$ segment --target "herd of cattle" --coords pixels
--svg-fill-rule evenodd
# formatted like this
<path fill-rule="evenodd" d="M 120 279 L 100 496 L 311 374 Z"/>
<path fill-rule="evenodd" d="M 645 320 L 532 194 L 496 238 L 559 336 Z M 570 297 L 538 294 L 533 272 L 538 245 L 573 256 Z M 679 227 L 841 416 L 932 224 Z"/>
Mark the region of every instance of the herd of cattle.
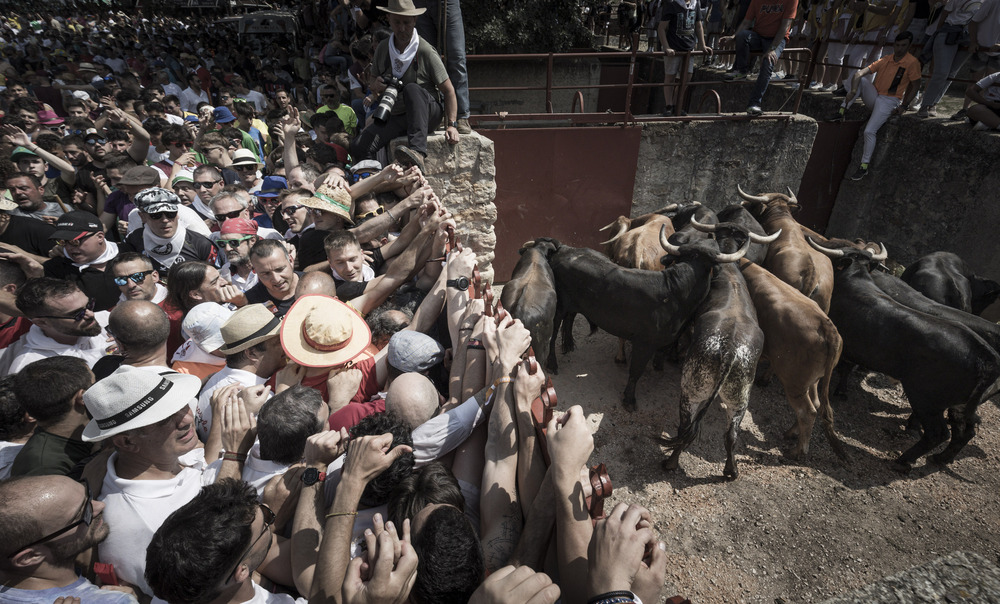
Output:
<path fill-rule="evenodd" d="M 976 316 L 1000 296 L 1000 284 L 979 277 L 955 254 L 940 251 L 919 259 L 898 278 L 883 269 L 887 251 L 879 244 L 825 238 L 799 224 L 791 213 L 800 207 L 792 192 L 751 195 L 738 188 L 742 202 L 717 213 L 697 202 L 678 204 L 632 219 L 623 217 L 601 230 L 613 230 L 606 256 L 590 249 L 570 247 L 548 237 L 525 243 L 511 279 L 503 289 L 501 303 L 531 331 L 533 349 L 547 359 L 548 370 L 558 372 L 555 344 L 561 326 L 564 353 L 574 349 L 572 326 L 577 313 L 585 316 L 592 330 L 602 329 L 623 340 L 617 362 L 624 362 L 624 341 L 631 342 L 631 364 L 622 402 L 628 411 L 636 408 L 636 384 L 651 359 L 660 364 L 664 355 L 682 357 L 680 419 L 675 437 L 662 439 L 673 452 L 663 467 L 676 470 L 680 454 L 694 439 L 709 405 L 718 398 L 728 413 L 725 476 L 733 480 L 739 475 L 733 452 L 761 358 L 768 362 L 759 383 L 777 375 L 796 418 L 785 436 L 798 439 L 791 456 L 806 455 L 817 414 L 835 454 L 846 457 L 835 427 L 829 392 L 834 368 L 864 367 L 899 380 L 912 409 L 908 426 L 921 432 L 920 440 L 897 459 L 894 466 L 902 471 L 950 438 L 948 446 L 930 460 L 945 465 L 974 437 L 978 422 L 977 407 L 1000 390 L 1000 325 Z"/>

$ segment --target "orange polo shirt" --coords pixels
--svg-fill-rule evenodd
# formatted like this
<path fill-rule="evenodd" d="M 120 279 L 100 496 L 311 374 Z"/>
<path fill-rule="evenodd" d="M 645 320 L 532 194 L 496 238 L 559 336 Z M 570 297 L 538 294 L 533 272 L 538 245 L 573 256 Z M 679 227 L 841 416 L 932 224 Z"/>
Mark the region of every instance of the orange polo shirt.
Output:
<path fill-rule="evenodd" d="M 902 99 L 910 82 L 921 80 L 921 70 L 919 62 L 913 55 L 907 53 L 899 62 L 895 61 L 893 53 L 883 57 L 869 66 L 868 69 L 875 74 L 874 85 L 879 95 L 892 96 Z M 900 76 L 895 89 L 890 92 L 893 83 L 898 74 Z"/>

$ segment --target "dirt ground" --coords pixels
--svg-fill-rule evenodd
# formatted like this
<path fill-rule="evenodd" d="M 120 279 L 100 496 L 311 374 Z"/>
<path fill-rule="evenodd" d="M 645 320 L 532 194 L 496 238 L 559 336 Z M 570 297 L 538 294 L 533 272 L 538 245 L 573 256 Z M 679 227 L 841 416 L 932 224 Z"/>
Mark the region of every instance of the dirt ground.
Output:
<path fill-rule="evenodd" d="M 855 372 L 846 398 L 833 398 L 837 428 L 849 450 L 850 465 L 841 464 L 818 427 L 814 430 L 809 456 L 797 463 L 785 458 L 792 445 L 782 437 L 793 418 L 777 378 L 767 388 L 754 387 L 737 448 L 740 477 L 734 482 L 723 481 L 725 412 L 716 403 L 707 415 L 698 438 L 681 458 L 679 470 L 671 474 L 660 467 L 667 454 L 656 439 L 661 433 L 676 434 L 680 377 L 679 366 L 668 363 L 660 373 L 649 367 L 637 386 L 638 410 L 628 414 L 619 403 L 627 378 L 627 367 L 613 362 L 618 341 L 602 331 L 588 338 L 586 320 L 576 320 L 577 351 L 559 356 L 560 374 L 553 377 L 561 409 L 580 403 L 596 432 L 592 463 L 606 462 L 615 489 L 608 503 L 638 502 L 650 510 L 670 557 L 664 595 L 682 594 L 696 604 L 750 602 L 782 603 L 819 602 L 955 550 L 978 552 L 995 564 L 1000 562 L 1000 501 L 996 471 L 1000 463 L 1000 411 L 992 402 L 981 407 L 982 425 L 978 435 L 946 469 L 927 465 L 925 457 L 907 476 L 891 470 L 890 461 L 914 442 L 901 431 L 909 409 L 901 390 L 880 374 Z"/>

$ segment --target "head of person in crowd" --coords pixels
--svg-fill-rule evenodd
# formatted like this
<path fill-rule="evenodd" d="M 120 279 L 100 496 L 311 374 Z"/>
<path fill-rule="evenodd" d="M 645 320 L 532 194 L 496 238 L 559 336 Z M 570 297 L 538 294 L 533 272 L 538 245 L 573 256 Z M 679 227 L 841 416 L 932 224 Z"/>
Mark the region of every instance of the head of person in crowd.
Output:
<path fill-rule="evenodd" d="M 407 452 L 398 458 L 385 470 L 367 484 L 359 501 L 365 506 L 370 507 L 387 504 L 394 487 L 405 479 L 412 473 L 415 462 L 413 452 Z M 392 440 L 390 450 L 400 445 L 412 446 L 411 430 L 406 422 L 393 413 L 386 411 L 367 416 L 349 430 L 352 441 L 348 446 L 348 451 L 358 437 L 379 435 L 392 433 Z"/>
<path fill-rule="evenodd" d="M 160 182 L 160 178 L 159 174 L 155 169 L 148 166 L 140 166 L 132 165 L 132 167 L 127 168 L 118 181 L 119 188 L 138 206 L 137 200 L 141 192 L 158 186 Z"/>
<path fill-rule="evenodd" d="M 263 304 L 249 304 L 236 310 L 228 320 L 221 326 L 220 331 L 224 344 L 219 351 L 225 355 L 227 367 L 244 370 L 262 377 L 268 377 L 282 367 L 284 360 L 279 334 L 281 319 L 271 312 Z"/>
<path fill-rule="evenodd" d="M 171 467 L 176 465 L 179 458 L 197 447 L 199 443 L 194 427 L 194 419 L 190 401 L 196 397 L 202 382 L 197 376 L 173 373 L 163 375 L 140 368 L 124 365 L 109 376 L 99 381 L 84 393 L 84 401 L 88 411 L 93 418 L 82 433 L 83 440 L 89 442 L 110 441 L 119 455 L 118 468 L 124 463 L 145 466 Z"/>
<path fill-rule="evenodd" d="M 22 477 L 0 482 L 0 574 L 7 585 L 18 585 L 29 579 L 40 579 L 44 588 L 52 582 L 50 589 L 65 586 L 63 581 L 71 581 L 76 573 L 74 563 L 77 556 L 103 541 L 110 534 L 110 527 L 102 519 L 104 504 L 92 498 L 88 485 L 64 476 L 48 475 Z"/>
<path fill-rule="evenodd" d="M 95 128 L 88 128 L 83 136 L 86 150 L 94 162 L 102 162 L 110 150 L 110 146 L 104 134 L 100 133 Z"/>
<path fill-rule="evenodd" d="M 232 110 L 236 96 L 236 93 L 232 87 L 224 86 L 219 91 L 218 97 L 220 106 L 226 107 Z"/>
<path fill-rule="evenodd" d="M 217 242 L 219 247 L 225 251 L 229 263 L 234 266 L 244 266 L 250 263 L 250 250 L 259 239 L 257 234 L 258 228 L 256 223 L 245 218 L 228 218 L 221 224 Z"/>
<path fill-rule="evenodd" d="M 170 334 L 170 324 L 169 319 L 163 309 L 149 301 L 137 299 L 121 302 L 112 310 L 109 316 L 108 331 L 118 345 L 118 353 L 125 358 L 125 364 L 137 364 L 153 360 L 158 365 L 166 365 L 166 351 L 167 341 Z"/>
<path fill-rule="evenodd" d="M 208 205 L 213 214 L 216 222 L 220 225 L 228 219 L 235 219 L 240 218 L 246 220 L 250 219 L 249 207 L 246 201 L 242 197 L 230 192 L 221 191 L 209 199 Z"/>
<path fill-rule="evenodd" d="M 164 111 L 161 103 L 155 102 L 158 109 L 157 115 L 148 117 L 142 125 L 149 135 L 150 143 L 151 147 L 160 148 L 162 144 L 161 137 L 164 129 L 170 125 L 168 121 L 163 118 Z M 150 104 L 146 105 L 147 114 L 149 114 L 150 108 Z"/>
<path fill-rule="evenodd" d="M 162 142 L 166 149 L 170 160 L 175 161 L 184 154 L 192 150 L 194 144 L 192 134 L 183 126 L 173 124 L 165 128 L 161 137 Z"/>
<path fill-rule="evenodd" d="M 34 152 L 29 150 L 25 147 L 16 147 L 11 154 L 11 160 L 20 172 L 30 174 L 42 181 L 48 168 L 48 163 L 40 157 Z"/>
<path fill-rule="evenodd" d="M 284 90 L 278 90 L 275 94 L 275 100 L 278 108 L 287 110 L 292 103 L 292 99 L 291 95 L 288 91 Z M 274 70 L 271 70 L 272 75 Z"/>
<path fill-rule="evenodd" d="M 230 167 L 232 170 L 236 171 L 240 179 L 240 184 L 249 189 L 255 186 L 261 180 L 256 177 L 261 166 L 251 150 L 247 149 L 238 149 L 233 155 Z"/>
<path fill-rule="evenodd" d="M 223 106 L 213 108 L 211 116 L 213 120 L 216 124 L 225 125 L 231 125 L 238 120 L 230 108 Z"/>
<path fill-rule="evenodd" d="M 369 314 L 366 319 L 372 333 L 372 344 L 380 350 L 386 347 L 391 337 L 408 326 L 412 319 L 412 313 L 383 305 Z"/>
<path fill-rule="evenodd" d="M 167 299 L 170 305 L 186 313 L 199 304 L 205 302 L 223 302 L 221 289 L 225 284 L 216 268 L 204 262 L 196 261 L 186 261 L 172 266 L 167 276 L 168 293 Z"/>
<path fill-rule="evenodd" d="M 24 443 L 32 434 L 36 426 L 36 420 L 18 402 L 13 385 L 16 374 L 0 377 L 0 442 L 11 443 Z"/>
<path fill-rule="evenodd" d="M 164 117 L 168 114 L 166 108 L 161 99 L 149 101 L 146 105 L 146 110 L 148 117 L 147 121 L 154 119 L 162 119 L 169 124 L 169 121 Z M 148 124 L 144 123 L 144 127 Z"/>
<path fill-rule="evenodd" d="M 106 132 L 106 136 L 109 148 L 109 152 L 116 152 L 123 153 L 127 152 L 131 144 L 131 137 L 128 131 L 118 128 L 109 128 Z"/>
<path fill-rule="evenodd" d="M 252 125 L 253 121 L 256 117 L 256 112 L 252 104 L 244 101 L 234 102 L 231 108 L 237 119 L 238 126 L 241 130 L 248 131 Z"/>
<path fill-rule="evenodd" d="M 310 271 L 304 273 L 299 279 L 296 289 L 296 296 L 300 297 L 313 294 L 335 298 L 336 296 L 336 283 L 331 275 L 322 271 Z"/>
<path fill-rule="evenodd" d="M 237 150 L 243 147 L 243 133 L 231 123 L 221 126 L 219 131 L 226 140 L 227 142 L 227 146 L 230 156 Z"/>
<path fill-rule="evenodd" d="M 485 578 L 485 563 L 482 548 L 477 531 L 462 509 L 450 504 L 437 503 L 426 506 L 414 515 L 411 521 L 412 545 L 418 557 L 417 576 L 409 599 L 415 604 L 448 603 L 467 602 Z"/>
<path fill-rule="evenodd" d="M 186 82 L 191 89 L 196 92 L 202 92 L 202 85 L 200 77 L 196 73 L 192 72 L 186 76 Z"/>
<path fill-rule="evenodd" d="M 167 112 L 178 117 L 184 117 L 184 113 L 179 98 L 175 95 L 167 95 L 163 97 L 162 101 Z"/>
<path fill-rule="evenodd" d="M 82 137 L 77 135 L 70 135 L 62 140 L 62 147 L 64 155 L 67 161 L 76 168 L 84 166 L 91 160 L 86 151 L 85 144 Z"/>
<path fill-rule="evenodd" d="M 221 328 L 235 313 L 224 306 L 215 302 L 203 302 L 192 307 L 186 314 L 182 323 L 182 329 L 201 350 L 208 354 L 222 358 L 227 355 L 219 349 L 225 348 L 225 342 L 221 334 Z"/>
<path fill-rule="evenodd" d="M 404 372 L 391 377 L 386 396 L 386 409 L 394 412 L 413 429 L 421 425 L 439 413 L 441 398 L 430 379 L 420 373 L 414 372 Z M 426 367 L 428 363 L 413 363 L 419 367 Z M 402 334 L 417 333 L 407 330 L 398 333 Z M 392 366 L 398 374 L 400 368 Z M 390 339 L 390 355 L 393 344 Z"/>
<path fill-rule="evenodd" d="M 45 207 L 44 194 L 44 187 L 36 175 L 26 172 L 16 172 L 7 177 L 5 182 L 13 200 L 21 211 L 27 213 L 38 211 Z"/>
<path fill-rule="evenodd" d="M 294 270 L 294 263 L 284 243 L 273 239 L 261 239 L 250 248 L 250 258 L 251 264 L 260 281 L 272 297 L 279 300 L 283 300 L 294 296 L 299 277 Z"/>
<path fill-rule="evenodd" d="M 121 292 L 123 300 L 152 301 L 160 297 L 159 290 L 164 289 L 160 282 L 160 277 L 147 256 L 134 252 L 122 252 L 110 262 L 109 268 L 114 276 L 115 283 Z"/>
<path fill-rule="evenodd" d="M 351 217 L 351 200 L 350 193 L 343 188 L 321 185 L 311 197 L 301 199 L 300 203 L 308 208 L 316 229 L 333 232 L 341 231 L 345 228 L 345 224 L 353 225 Z"/>
<path fill-rule="evenodd" d="M 107 185 L 113 190 L 120 189 L 128 195 L 130 199 L 134 198 L 134 194 L 141 190 L 141 188 L 135 188 L 127 190 L 121 183 L 124 176 L 129 170 L 137 167 L 144 168 L 148 168 L 148 170 L 142 172 L 144 182 L 151 182 L 150 187 L 160 183 L 156 174 L 157 180 L 152 181 L 151 177 L 155 171 L 145 166 L 137 166 L 132 158 L 126 154 L 109 154 L 105 156 L 104 166 L 105 168 L 105 180 Z"/>
<path fill-rule="evenodd" d="M 88 265 L 96 262 L 108 253 L 108 246 L 103 230 L 103 226 L 97 218 L 92 213 L 84 211 L 72 211 L 62 215 L 55 224 L 56 230 L 48 237 L 63 247 L 63 254 L 74 263 L 80 265 Z"/>
<path fill-rule="evenodd" d="M 201 200 L 206 203 L 221 192 L 225 184 L 221 172 L 213 166 L 209 165 L 200 165 L 194 171 L 193 180 L 196 191 Z"/>
<path fill-rule="evenodd" d="M 281 209 L 281 213 L 290 229 L 293 233 L 299 233 L 313 223 L 313 218 L 309 211 L 309 207 L 304 204 L 304 200 L 311 198 L 313 194 L 309 189 L 291 189 L 282 192 L 279 198 L 279 202 Z"/>
<path fill-rule="evenodd" d="M 305 189 L 311 192 L 315 190 L 315 181 L 320 177 L 320 172 L 312 164 L 300 164 L 288 172 L 288 189 Z"/>
<path fill-rule="evenodd" d="M 37 360 L 23 367 L 15 376 L 13 387 L 15 396 L 22 407 L 36 422 L 39 429 L 47 430 L 59 424 L 71 426 L 84 426 L 88 420 L 83 400 L 84 392 L 94 384 L 94 377 L 87 364 L 83 359 L 66 356 L 56 356 Z"/>
<path fill-rule="evenodd" d="M 44 277 L 29 280 L 19 289 L 16 300 L 16 307 L 37 326 L 46 336 L 64 344 L 74 344 L 79 337 L 92 337 L 102 333 L 102 328 L 94 316 L 95 300 L 82 292 L 76 284 L 69 281 Z"/>
<path fill-rule="evenodd" d="M 308 437 L 323 431 L 330 414 L 330 408 L 316 389 L 296 384 L 265 402 L 257 415 L 257 425 L 261 459 L 287 465 L 298 463 L 302 459 Z"/>
<path fill-rule="evenodd" d="M 276 516 L 267 506 L 259 502 L 256 490 L 245 482 L 233 479 L 224 479 L 202 489 L 194 499 L 172 513 L 156 531 L 146 553 L 146 580 L 157 597 L 173 604 L 191 604 L 211 602 L 249 601 L 254 598 L 253 572 L 265 559 L 273 543 L 272 525 Z"/>
<path fill-rule="evenodd" d="M 89 118 L 89 112 L 84 104 L 81 100 L 75 99 L 74 100 L 64 103 L 64 108 L 69 118 L 74 119 Z"/>
<path fill-rule="evenodd" d="M 177 174 L 171 181 L 171 188 L 178 197 L 180 201 L 183 205 L 190 206 L 197 197 L 197 191 L 194 185 L 192 173 L 185 171 Z"/>
<path fill-rule="evenodd" d="M 406 519 L 413 520 L 417 513 L 429 505 L 439 504 L 450 505 L 462 511 L 465 509 L 465 500 L 458 481 L 452 472 L 441 461 L 433 461 L 416 470 L 397 485 L 391 494 L 388 504 L 388 520 L 401 527 Z"/>
<path fill-rule="evenodd" d="M 357 162 L 351 166 L 348 181 L 351 185 L 373 176 L 379 174 L 383 168 L 379 161 L 371 159 Z"/>
<path fill-rule="evenodd" d="M 259 191 L 255 195 L 265 214 L 271 217 L 281 204 L 281 195 L 288 189 L 286 179 L 281 176 L 272 176 L 264 177 Z"/>
<path fill-rule="evenodd" d="M 315 294 L 300 296 L 289 310 L 283 321 L 281 332 L 282 347 L 289 359 L 304 367 L 317 368 L 332 368 L 345 366 L 361 355 L 370 343 L 370 330 L 361 317 L 343 302 L 328 296 Z"/>
<path fill-rule="evenodd" d="M 24 121 L 25 126 L 23 129 L 26 133 L 31 134 L 38 130 L 38 106 L 34 100 L 26 96 L 14 98 L 8 108 L 8 112 Z"/>
<path fill-rule="evenodd" d="M 139 215 L 145 227 L 149 229 L 152 234 L 159 238 L 168 239 L 174 238 L 184 227 L 179 225 L 178 214 L 179 199 L 172 191 L 158 187 L 150 187 L 139 192 L 134 198 L 134 202 L 139 211 Z"/>
<path fill-rule="evenodd" d="M 344 281 L 351 281 L 358 282 L 370 280 L 375 274 L 365 261 L 365 256 L 355 235 L 349 231 L 339 230 L 330 233 L 324 240 L 324 245 L 333 276 L 337 279 Z"/>
<path fill-rule="evenodd" d="M 207 164 L 221 168 L 230 166 L 230 159 L 227 142 L 218 132 L 207 132 L 198 137 L 196 148 L 202 152 L 207 160 Z"/>

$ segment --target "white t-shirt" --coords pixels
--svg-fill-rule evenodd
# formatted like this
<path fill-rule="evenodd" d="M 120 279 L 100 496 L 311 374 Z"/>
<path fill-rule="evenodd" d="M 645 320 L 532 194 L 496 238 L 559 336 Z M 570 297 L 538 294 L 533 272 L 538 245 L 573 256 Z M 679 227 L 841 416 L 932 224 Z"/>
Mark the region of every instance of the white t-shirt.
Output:
<path fill-rule="evenodd" d="M 107 539 L 99 545 L 99 557 L 102 562 L 113 564 L 118 577 L 135 585 L 147 594 L 152 595 L 152 590 L 146 582 L 144 577 L 146 550 L 155 532 L 170 514 L 189 502 L 197 495 L 201 488 L 214 480 L 215 474 L 207 472 L 203 449 L 198 448 L 180 458 L 183 468 L 177 476 L 168 480 L 126 480 L 118 477 L 115 466 L 118 456 L 117 452 L 111 455 L 107 464 L 107 471 L 99 500 L 105 504 L 104 517 L 111 530 Z"/>
<path fill-rule="evenodd" d="M 249 90 L 247 94 L 244 95 L 240 95 L 240 97 L 253 104 L 257 112 L 263 112 L 267 107 L 267 100 L 266 96 L 259 92 L 254 90 Z"/>
<path fill-rule="evenodd" d="M 16 373 L 25 366 L 35 361 L 56 356 L 69 356 L 84 359 L 90 368 L 116 346 L 112 339 L 102 330 L 108 323 L 109 311 L 100 311 L 95 313 L 95 318 L 102 328 L 101 334 L 91 337 L 79 337 L 74 345 L 62 344 L 45 335 L 37 325 L 33 325 L 21 338 L 4 350 L 3 354 L 0 358 L 0 376 Z"/>
<path fill-rule="evenodd" d="M 984 0 L 980 8 L 973 17 L 971 21 L 979 24 L 977 39 L 979 46 L 987 49 L 1000 42 L 1000 0 Z M 1000 54 L 1000 53 L 987 53 L 993 56 Z"/>
<path fill-rule="evenodd" d="M 203 102 L 211 104 L 211 101 L 206 91 L 202 90 L 198 92 L 189 87 L 184 89 L 178 97 L 183 110 L 193 113 L 197 113 L 198 103 Z"/>
<path fill-rule="evenodd" d="M 11 467 L 15 458 L 23 447 L 25 443 L 15 443 L 7 441 L 0 441 L 0 480 L 4 480 L 10 477 Z"/>
<path fill-rule="evenodd" d="M 253 287 L 259 282 L 259 278 L 252 269 L 246 279 L 242 278 L 239 274 L 233 271 L 230 263 L 228 262 L 219 269 L 221 278 L 228 281 L 242 292 L 246 292 Z M 280 233 L 278 238 L 281 238 Z"/>
<path fill-rule="evenodd" d="M 987 100 L 995 102 L 1000 102 L 1000 71 L 989 75 L 978 81 L 976 85 L 982 90 L 982 94 Z"/>
<path fill-rule="evenodd" d="M 287 594 L 277 594 L 270 592 L 254 582 L 254 597 L 241 604 L 308 604 L 307 598 L 294 598 Z"/>
<path fill-rule="evenodd" d="M 198 398 L 197 408 L 195 412 L 195 425 L 197 433 L 202 442 L 206 441 L 211 428 L 212 419 L 211 396 L 218 388 L 234 383 L 238 383 L 245 387 L 260 385 L 265 383 L 267 379 L 244 370 L 226 367 L 210 377 L 203 387 Z"/>
<path fill-rule="evenodd" d="M 248 453 L 242 472 L 242 479 L 256 489 L 258 497 L 262 496 L 265 488 L 272 478 L 286 472 L 290 466 L 267 460 L 260 459 L 260 444 L 258 439 Z M 209 467 L 217 476 L 223 461 L 219 459 L 212 462 Z"/>

